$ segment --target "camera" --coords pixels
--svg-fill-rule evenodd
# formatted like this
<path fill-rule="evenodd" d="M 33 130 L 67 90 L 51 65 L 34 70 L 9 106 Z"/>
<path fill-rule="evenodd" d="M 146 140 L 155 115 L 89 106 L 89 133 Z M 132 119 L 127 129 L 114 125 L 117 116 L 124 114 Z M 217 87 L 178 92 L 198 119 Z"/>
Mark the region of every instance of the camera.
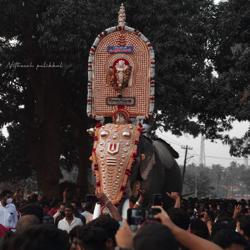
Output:
<path fill-rule="evenodd" d="M 141 225 L 144 221 L 149 220 L 157 220 L 153 217 L 157 214 L 161 212 L 162 211 L 158 208 L 152 208 L 145 210 L 147 209 L 139 208 L 129 208 L 127 212 L 127 220 L 129 225 L 133 225 L 136 226 Z"/>
<path fill-rule="evenodd" d="M 146 210 L 141 208 L 130 208 L 129 210 L 128 208 L 127 215 L 127 220 L 129 225 L 140 225 L 145 221 L 146 215 Z"/>

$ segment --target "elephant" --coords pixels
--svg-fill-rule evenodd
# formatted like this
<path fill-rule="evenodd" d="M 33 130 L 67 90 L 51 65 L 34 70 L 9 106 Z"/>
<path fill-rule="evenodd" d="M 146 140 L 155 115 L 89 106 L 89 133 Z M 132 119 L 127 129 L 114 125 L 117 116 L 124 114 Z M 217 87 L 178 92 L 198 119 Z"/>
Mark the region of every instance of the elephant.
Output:
<path fill-rule="evenodd" d="M 182 181 L 180 169 L 175 159 L 179 154 L 168 144 L 164 140 L 154 137 L 148 136 L 148 131 L 144 130 L 144 126 L 139 123 L 135 125 L 125 122 L 120 123 L 120 119 L 119 122 L 105 124 L 97 126 L 94 130 L 94 143 L 91 157 L 93 170 L 95 175 L 96 193 L 102 193 L 106 194 L 108 198 L 114 205 L 119 206 L 125 198 L 130 197 L 131 192 L 131 188 L 136 181 L 140 181 L 145 192 L 144 197 L 144 202 L 143 206 L 149 205 L 152 198 L 152 194 L 161 194 L 164 196 L 168 192 L 181 192 L 182 188 Z"/>
<path fill-rule="evenodd" d="M 138 148 L 138 156 L 135 161 L 132 169 L 132 173 L 130 177 L 128 185 L 132 186 L 135 181 L 137 180 L 141 181 L 144 192 L 144 201 L 142 205 L 145 207 L 152 203 L 152 194 L 162 194 L 163 197 L 166 197 L 166 192 L 177 192 L 181 193 L 182 189 L 182 177 L 180 169 L 175 159 L 179 157 L 178 153 L 167 143 L 163 140 L 157 137 L 151 138 L 145 135 L 141 135 L 140 138 Z"/>

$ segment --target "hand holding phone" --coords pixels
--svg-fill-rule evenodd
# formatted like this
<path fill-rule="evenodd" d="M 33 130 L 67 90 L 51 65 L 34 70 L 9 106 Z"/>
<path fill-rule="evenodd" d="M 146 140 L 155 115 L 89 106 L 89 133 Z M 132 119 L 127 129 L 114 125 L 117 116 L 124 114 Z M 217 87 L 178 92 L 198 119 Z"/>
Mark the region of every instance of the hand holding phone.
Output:
<path fill-rule="evenodd" d="M 157 214 L 162 212 L 161 211 L 159 208 L 150 208 L 147 212 L 147 219 L 150 220 L 157 220 L 158 222 L 158 220 L 154 218 L 156 214 L 157 216 Z"/>
<path fill-rule="evenodd" d="M 146 217 L 146 210 L 141 208 L 130 208 L 129 210 L 128 208 L 127 215 L 127 221 L 129 225 L 140 225 L 145 221 Z"/>

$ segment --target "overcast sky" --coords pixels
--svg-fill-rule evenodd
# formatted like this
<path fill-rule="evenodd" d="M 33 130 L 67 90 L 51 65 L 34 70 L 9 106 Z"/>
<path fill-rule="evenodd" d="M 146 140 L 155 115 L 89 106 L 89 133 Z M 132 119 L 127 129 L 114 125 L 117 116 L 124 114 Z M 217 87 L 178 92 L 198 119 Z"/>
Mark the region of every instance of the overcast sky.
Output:
<path fill-rule="evenodd" d="M 220 2 L 226 2 L 228 0 L 214 0 L 214 4 L 215 2 L 216 4 Z"/>
<path fill-rule="evenodd" d="M 194 149 L 188 151 L 188 158 L 192 156 L 193 157 L 188 160 L 188 164 L 191 163 L 199 164 L 200 158 L 200 151 L 201 137 L 195 138 L 192 136 L 187 134 L 187 135 L 179 137 L 174 136 L 170 132 L 166 133 L 159 133 L 158 135 L 172 145 L 176 151 L 180 154 L 180 158 L 178 160 L 179 164 L 183 165 L 184 160 L 185 150 L 180 147 L 187 145 Z M 211 166 L 213 164 L 219 164 L 227 168 L 233 160 L 240 164 L 244 164 L 244 158 L 239 158 L 231 157 L 229 153 L 229 145 L 224 145 L 218 140 L 215 142 L 210 142 L 209 140 L 205 140 L 205 162 L 207 166 Z M 234 122 L 232 131 L 228 134 L 231 136 L 242 137 L 248 129 L 250 122 Z"/>

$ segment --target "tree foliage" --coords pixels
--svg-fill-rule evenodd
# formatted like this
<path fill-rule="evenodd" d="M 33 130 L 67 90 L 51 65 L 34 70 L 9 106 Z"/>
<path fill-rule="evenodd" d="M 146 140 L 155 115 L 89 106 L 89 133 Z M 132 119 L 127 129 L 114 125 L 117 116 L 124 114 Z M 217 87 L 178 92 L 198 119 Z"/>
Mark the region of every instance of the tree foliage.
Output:
<path fill-rule="evenodd" d="M 225 113 L 235 119 L 242 121 L 249 121 L 249 112 L 250 104 L 249 99 L 250 61 L 250 24 L 249 20 L 250 8 L 250 2 L 246 0 L 235 1 L 237 0 L 231 0 L 220 4 L 217 11 L 216 36 L 216 52 L 214 60 L 215 69 L 218 73 L 218 77 L 217 81 L 227 98 L 227 102 L 225 106 Z M 231 145 L 230 154 L 237 156 L 245 156 L 249 154 L 249 142 L 248 144 L 249 131 L 247 131 L 243 138 L 232 138 L 225 137 L 224 141 Z"/>
<path fill-rule="evenodd" d="M 205 197 L 220 198 L 231 198 L 235 199 L 244 198 L 249 198 L 250 183 L 249 178 L 250 174 L 250 170 L 243 165 L 239 165 L 232 161 L 229 165 L 224 167 L 218 164 L 216 165 L 212 165 L 210 168 L 201 166 L 197 166 L 193 164 L 187 166 L 186 174 L 184 180 L 184 190 L 183 194 L 190 194 L 194 197 L 197 193 L 197 197 L 201 198 Z"/>
<path fill-rule="evenodd" d="M 12 175 L 5 173 L 7 179 L 14 175 L 25 177 L 32 168 L 36 169 L 39 181 L 39 187 L 51 195 L 58 193 L 56 189 L 60 175 L 60 156 L 65 158 L 64 164 L 68 169 L 73 165 L 78 165 L 79 169 L 78 183 L 85 192 L 87 188 L 87 168 L 90 164 L 88 159 L 91 148 L 91 140 L 85 131 L 94 122 L 86 117 L 87 71 L 88 51 L 96 36 L 106 28 L 117 24 L 117 13 L 121 1 L 99 0 L 94 1 L 84 0 L 58 0 L 52 1 L 32 0 L 26 1 L 0 0 L 0 82 L 0 127 L 8 124 L 10 135 L 8 139 L 1 138 L 1 149 L 11 157 L 0 155 L 1 169 L 13 168 Z M 221 137 L 221 132 L 230 128 L 230 124 L 233 119 L 248 120 L 247 104 L 240 104 L 241 92 L 248 88 L 248 36 L 247 15 L 249 7 L 247 1 L 231 1 L 216 7 L 211 0 L 192 0 L 180 1 L 166 0 L 144 1 L 140 0 L 130 1 L 124 1 L 128 25 L 137 28 L 149 38 L 155 48 L 156 56 L 156 102 L 155 127 L 160 126 L 177 134 L 188 132 L 196 136 L 201 132 L 211 139 Z M 219 73 L 218 79 L 213 74 L 214 67 Z"/>

